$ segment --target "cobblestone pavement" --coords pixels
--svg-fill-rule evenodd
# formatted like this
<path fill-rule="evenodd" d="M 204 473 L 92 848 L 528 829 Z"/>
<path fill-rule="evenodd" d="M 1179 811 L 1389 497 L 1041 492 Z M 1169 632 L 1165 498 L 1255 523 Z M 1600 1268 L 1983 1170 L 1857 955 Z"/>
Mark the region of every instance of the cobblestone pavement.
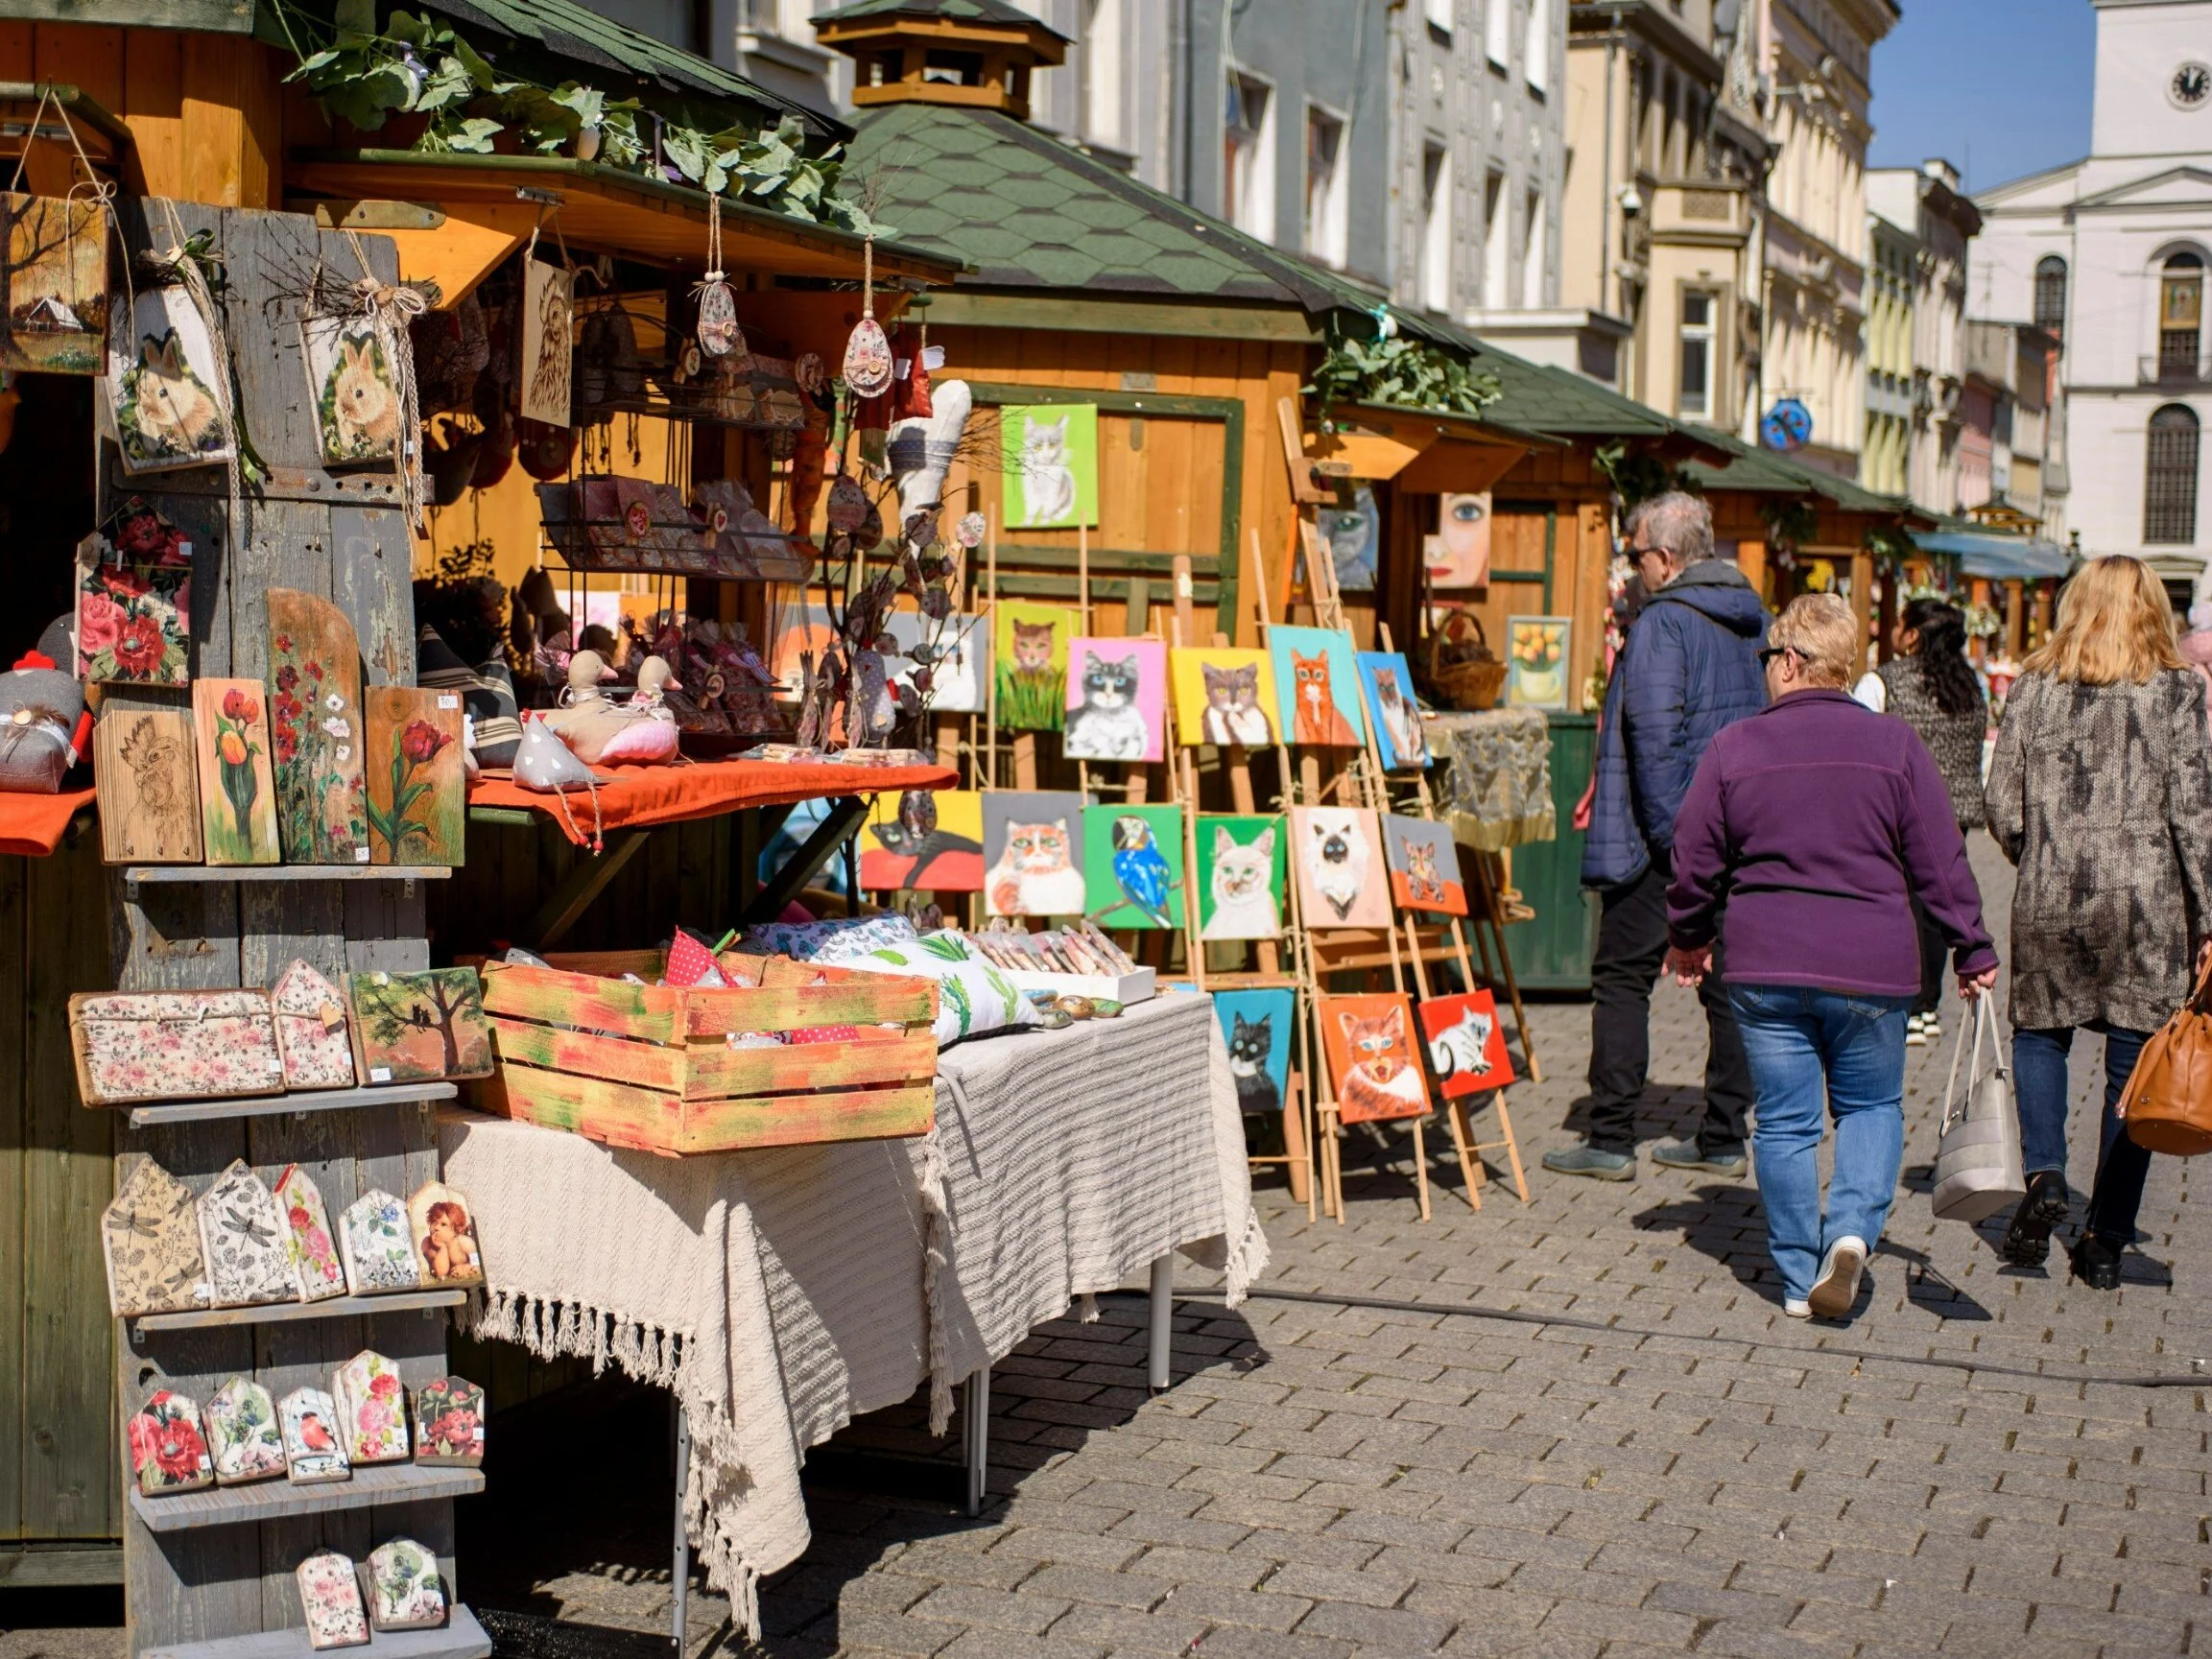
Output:
<path fill-rule="evenodd" d="M 1141 1300 L 1108 1298 L 1099 1323 L 1047 1326 L 995 1373 L 991 1509 L 972 1524 L 933 1504 L 816 1489 L 814 1550 L 764 1593 L 770 1652 L 1076 1656 L 1198 1653 L 1303 1659 L 1406 1654 L 1653 1655 L 2212 1654 L 2212 1422 L 2197 1367 L 2212 1354 L 2202 1177 L 2161 1158 L 2144 1210 L 2145 1242 L 2118 1293 L 2087 1292 L 2055 1272 L 2008 1268 L 1991 1248 L 1999 1228 L 1933 1223 L 1924 1199 L 1949 1046 L 1910 1051 L 1907 1174 L 1854 1325 L 1812 1328 L 1782 1317 L 1753 1185 L 1644 1167 L 1633 1186 L 1548 1176 L 1534 1158 L 1568 1138 L 1587 1055 L 1588 1008 L 1568 1003 L 1531 1010 L 1548 1081 L 1511 1091 L 1534 1201 L 1493 1183 L 1473 1214 L 1451 1182 L 1418 1221 L 1406 1159 L 1349 1180 L 1349 1221 L 1310 1223 L 1278 1189 L 1263 1194 L 1274 1259 L 1266 1289 L 1485 1309 L 1480 1317 L 1255 1297 L 1234 1315 L 1190 1292 L 1177 1319 L 1176 1386 L 1146 1397 Z M 1703 1044 L 1694 998 L 1668 985 L 1657 996 L 1650 1138 L 1693 1126 Z M 2075 1180 L 2085 1187 L 2094 1152 L 2087 1038 L 2076 1058 Z M 2000 937 L 2010 880 L 1988 841 L 1976 838 L 1975 860 Z M 840 1443 L 916 1448 L 911 1413 L 857 1424 Z"/>

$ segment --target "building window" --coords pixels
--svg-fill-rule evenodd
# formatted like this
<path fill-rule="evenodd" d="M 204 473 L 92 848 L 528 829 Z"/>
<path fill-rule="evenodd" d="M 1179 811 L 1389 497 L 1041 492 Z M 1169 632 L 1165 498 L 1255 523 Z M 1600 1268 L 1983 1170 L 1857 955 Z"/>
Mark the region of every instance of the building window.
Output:
<path fill-rule="evenodd" d="M 2161 377 L 2195 378 L 2198 367 L 2198 349 L 2202 311 L 2203 269 L 2201 260 L 2194 253 L 2175 253 L 2164 264 L 2160 286 L 2159 331 L 2159 369 Z"/>
<path fill-rule="evenodd" d="M 1501 69 L 1510 68 L 1510 0 L 1485 0 L 1485 43 L 1487 58 Z"/>
<path fill-rule="evenodd" d="M 1224 215 L 1235 227 L 1265 242 L 1274 240 L 1273 118 L 1272 88 L 1252 76 L 1231 69 L 1225 80 L 1224 136 Z"/>
<path fill-rule="evenodd" d="M 1539 91 L 1547 89 L 1550 64 L 1550 0 L 1529 0 L 1524 46 L 1524 73 L 1529 85 Z"/>
<path fill-rule="evenodd" d="M 1447 36 L 1452 33 L 1454 20 L 1453 15 L 1454 0 L 1424 0 L 1424 12 L 1427 22 L 1434 28 Z"/>
<path fill-rule="evenodd" d="M 1344 266 L 1347 256 L 1347 205 L 1345 190 L 1344 121 L 1322 110 L 1308 107 L 1303 247 L 1310 255 L 1332 266 Z"/>
<path fill-rule="evenodd" d="M 2200 422 L 2194 412 L 2186 406 L 2171 403 L 2153 412 L 2149 422 L 2145 492 L 2144 541 L 2155 544 L 2192 544 L 2196 537 L 2196 515 L 2200 446 Z"/>
<path fill-rule="evenodd" d="M 1521 282 L 1521 306 L 1533 310 L 1542 307 L 1545 245 L 1545 227 L 1542 218 L 1541 197 L 1532 190 L 1524 199 L 1524 242 Z"/>
<path fill-rule="evenodd" d="M 1123 106 L 1125 80 L 1123 44 L 1124 0 L 1088 0 L 1082 35 L 1082 93 L 1083 101 L 1082 130 L 1086 140 L 1112 148 L 1122 148 L 1124 139 Z"/>
<path fill-rule="evenodd" d="M 1506 181 L 1504 173 L 1492 172 L 1487 175 L 1484 201 L 1483 285 L 1481 302 L 1487 309 L 1504 309 L 1509 303 L 1507 285 L 1509 266 L 1509 213 L 1504 193 Z"/>
<path fill-rule="evenodd" d="M 1430 311 L 1446 312 L 1451 306 L 1451 186 L 1449 154 L 1439 143 L 1425 146 L 1423 159 L 1423 224 L 1418 273 L 1418 302 Z"/>
<path fill-rule="evenodd" d="M 1707 418 L 1713 412 L 1716 296 L 1710 291 L 1685 291 L 1681 296 L 1678 337 L 1678 385 L 1677 413 L 1684 417 Z"/>
<path fill-rule="evenodd" d="M 2034 273 L 2033 318 L 2036 327 L 2055 336 L 2062 335 L 2066 307 L 2067 266 L 2064 258 L 2049 254 L 2037 262 Z"/>

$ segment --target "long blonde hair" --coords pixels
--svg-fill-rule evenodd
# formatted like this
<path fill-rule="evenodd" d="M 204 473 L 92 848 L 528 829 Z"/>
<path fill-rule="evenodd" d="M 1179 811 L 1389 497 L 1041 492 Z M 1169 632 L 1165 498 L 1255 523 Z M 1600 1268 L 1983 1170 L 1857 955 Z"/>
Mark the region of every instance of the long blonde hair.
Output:
<path fill-rule="evenodd" d="M 2090 560 L 2070 581 L 2060 597 L 2056 626 L 2047 639 L 2025 660 L 2024 670 L 2057 680 L 2096 685 L 2148 682 L 2159 670 L 2184 667 L 2177 649 L 2172 606 L 2161 581 L 2146 563 L 2132 557 L 2114 555 Z"/>

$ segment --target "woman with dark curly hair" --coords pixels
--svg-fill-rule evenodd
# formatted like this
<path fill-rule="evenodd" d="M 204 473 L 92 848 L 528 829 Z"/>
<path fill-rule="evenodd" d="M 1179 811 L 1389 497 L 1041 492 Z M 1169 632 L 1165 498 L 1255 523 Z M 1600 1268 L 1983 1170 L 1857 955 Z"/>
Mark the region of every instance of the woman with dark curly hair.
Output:
<path fill-rule="evenodd" d="M 1988 723 L 1987 702 L 1979 679 L 1965 656 L 1966 635 L 1962 611 L 1939 598 L 1922 597 L 1906 604 L 1893 636 L 1896 654 L 1855 685 L 1852 695 L 1867 707 L 1903 719 L 1923 739 L 1944 782 L 1956 820 L 1962 834 L 1985 820 L 1982 759 Z M 1905 1041 L 1912 1046 L 1921 1046 L 1941 1036 L 1940 1007 L 1946 961 L 1944 936 L 1923 910 L 1915 908 L 1922 965 L 1922 987 L 1909 1014 Z"/>

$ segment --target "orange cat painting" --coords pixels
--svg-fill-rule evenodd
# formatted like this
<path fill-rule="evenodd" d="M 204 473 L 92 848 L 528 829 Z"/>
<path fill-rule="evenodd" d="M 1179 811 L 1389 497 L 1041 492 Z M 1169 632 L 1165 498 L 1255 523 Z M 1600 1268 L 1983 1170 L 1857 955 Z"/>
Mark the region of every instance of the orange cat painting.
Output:
<path fill-rule="evenodd" d="M 1317 1009 L 1341 1119 L 1347 1124 L 1422 1116 L 1432 1109 L 1423 1070 L 1412 1040 L 1413 1022 L 1408 999 L 1402 994 L 1320 996 Z"/>

